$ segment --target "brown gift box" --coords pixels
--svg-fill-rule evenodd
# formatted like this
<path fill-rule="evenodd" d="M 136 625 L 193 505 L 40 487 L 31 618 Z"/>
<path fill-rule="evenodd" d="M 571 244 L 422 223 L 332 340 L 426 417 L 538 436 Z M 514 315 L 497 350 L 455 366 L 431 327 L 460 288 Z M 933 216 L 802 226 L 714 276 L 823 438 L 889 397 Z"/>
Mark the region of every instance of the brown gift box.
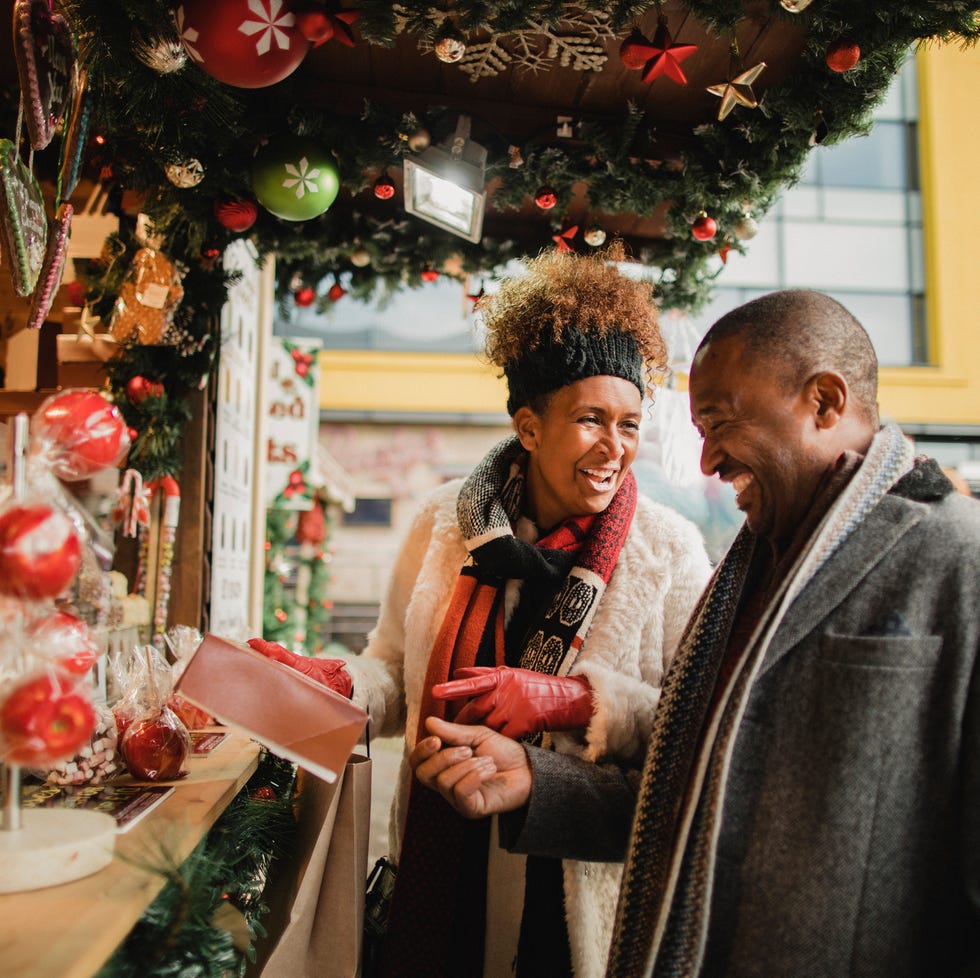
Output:
<path fill-rule="evenodd" d="M 185 668 L 176 685 L 176 691 L 208 712 L 222 723 L 237 728 L 278 755 L 297 764 L 331 784 L 343 769 L 367 723 L 368 715 L 344 697 L 288 666 L 266 657 L 244 644 L 207 634 Z"/>

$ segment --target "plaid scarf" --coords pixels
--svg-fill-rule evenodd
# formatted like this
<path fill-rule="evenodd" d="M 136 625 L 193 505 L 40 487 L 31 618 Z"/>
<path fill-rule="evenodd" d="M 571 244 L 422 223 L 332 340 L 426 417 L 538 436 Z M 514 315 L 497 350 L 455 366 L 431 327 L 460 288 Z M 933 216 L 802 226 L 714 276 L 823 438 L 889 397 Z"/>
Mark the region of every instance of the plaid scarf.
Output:
<path fill-rule="evenodd" d="M 899 429 L 891 424 L 880 430 L 861 466 L 831 506 L 769 603 L 723 690 L 714 689 L 757 538 L 744 527 L 716 571 L 690 621 L 674 663 L 665 682 L 645 763 L 618 907 L 606 978 L 693 978 L 700 973 L 707 937 L 715 857 L 729 766 L 740 721 L 769 644 L 794 600 L 898 479 L 912 467 L 913 451 Z"/>
<path fill-rule="evenodd" d="M 462 569 L 429 659 L 421 702 L 418 738 L 425 737 L 424 718 L 430 715 L 445 717 L 447 704 L 431 697 L 432 685 L 447 680 L 456 669 L 479 662 L 504 663 L 504 596 L 507 580 L 538 578 L 552 583 L 553 600 L 535 611 L 521 651 L 520 667 L 565 676 L 574 662 L 614 568 L 635 513 L 637 494 L 634 476 L 629 471 L 607 509 L 596 515 L 570 518 L 534 545 L 516 539 L 512 529 L 522 514 L 525 492 L 525 456 L 517 437 L 510 437 L 493 448 L 463 485 L 457 503 L 458 522 L 469 555 Z M 456 813 L 437 793 L 412 780 L 405 831 L 384 946 L 382 974 L 389 978 L 413 978 L 481 975 L 484 948 L 486 865 L 490 820 L 469 821 Z"/>

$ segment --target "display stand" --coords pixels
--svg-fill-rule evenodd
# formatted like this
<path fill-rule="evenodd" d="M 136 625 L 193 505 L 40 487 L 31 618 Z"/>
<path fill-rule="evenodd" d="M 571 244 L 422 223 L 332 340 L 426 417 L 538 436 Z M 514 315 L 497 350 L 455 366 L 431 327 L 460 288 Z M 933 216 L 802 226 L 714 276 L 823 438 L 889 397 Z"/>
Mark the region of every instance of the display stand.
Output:
<path fill-rule="evenodd" d="M 20 768 L 16 765 L 6 765 L 3 770 L 4 801 L 2 822 L 0 826 L 0 893 L 20 892 L 48 887 L 74 881 L 103 869 L 112 859 L 115 841 L 115 822 L 108 814 L 70 809 L 22 812 L 20 805 Z M 23 500 L 27 494 L 25 465 L 28 435 L 28 416 L 22 413 L 14 417 L 11 426 L 9 469 L 13 499 Z"/>

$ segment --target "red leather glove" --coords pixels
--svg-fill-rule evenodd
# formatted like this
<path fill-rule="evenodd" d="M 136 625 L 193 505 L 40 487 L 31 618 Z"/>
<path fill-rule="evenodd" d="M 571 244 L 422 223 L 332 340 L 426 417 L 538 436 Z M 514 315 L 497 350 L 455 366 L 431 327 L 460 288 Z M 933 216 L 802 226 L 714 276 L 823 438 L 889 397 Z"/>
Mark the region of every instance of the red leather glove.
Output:
<path fill-rule="evenodd" d="M 278 643 L 258 638 L 252 638 L 247 641 L 247 645 L 254 650 L 301 672 L 349 699 L 353 689 L 353 682 L 343 660 L 339 659 L 316 658 L 294 653 Z"/>
<path fill-rule="evenodd" d="M 519 668 L 499 666 L 463 668 L 455 671 L 454 680 L 434 685 L 431 694 L 438 700 L 453 700 L 472 697 L 455 718 L 455 722 L 466 724 L 484 724 L 514 739 L 533 733 L 576 729 L 587 727 L 593 713 L 592 689 L 584 676 L 560 677 Z"/>

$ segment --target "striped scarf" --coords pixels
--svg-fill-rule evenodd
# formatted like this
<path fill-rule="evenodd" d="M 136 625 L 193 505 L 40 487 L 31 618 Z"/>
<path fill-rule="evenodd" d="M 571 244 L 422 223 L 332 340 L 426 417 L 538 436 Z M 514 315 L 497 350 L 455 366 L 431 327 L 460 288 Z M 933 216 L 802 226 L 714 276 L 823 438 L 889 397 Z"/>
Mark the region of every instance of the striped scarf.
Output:
<path fill-rule="evenodd" d="M 458 522 L 469 555 L 462 569 L 428 661 L 417 738 L 425 737 L 424 718 L 430 715 L 446 717 L 447 704 L 431 697 L 432 685 L 447 680 L 459 667 L 504 662 L 504 597 L 507 580 L 536 578 L 550 581 L 553 600 L 534 612 L 520 655 L 520 667 L 565 676 L 574 662 L 614 568 L 635 513 L 637 492 L 634 476 L 629 471 L 607 509 L 596 515 L 570 518 L 534 545 L 518 540 L 512 529 L 522 514 L 525 494 L 524 454 L 517 437 L 510 437 L 493 448 L 463 485 L 457 503 Z M 435 978 L 481 974 L 484 947 L 486 870 L 489 820 L 469 821 L 460 817 L 436 792 L 412 781 L 405 830 L 384 947 L 382 974 L 390 978 Z"/>
<path fill-rule="evenodd" d="M 643 773 L 618 906 L 606 978 L 693 978 L 700 973 L 707 938 L 716 850 L 729 766 L 739 726 L 749 695 L 772 639 L 794 600 L 887 492 L 912 466 L 913 450 L 898 428 L 890 424 L 879 431 L 859 469 L 830 507 L 760 619 L 724 690 L 714 690 L 756 541 L 744 526 L 716 571 L 690 621 L 673 666 L 663 686 Z"/>

